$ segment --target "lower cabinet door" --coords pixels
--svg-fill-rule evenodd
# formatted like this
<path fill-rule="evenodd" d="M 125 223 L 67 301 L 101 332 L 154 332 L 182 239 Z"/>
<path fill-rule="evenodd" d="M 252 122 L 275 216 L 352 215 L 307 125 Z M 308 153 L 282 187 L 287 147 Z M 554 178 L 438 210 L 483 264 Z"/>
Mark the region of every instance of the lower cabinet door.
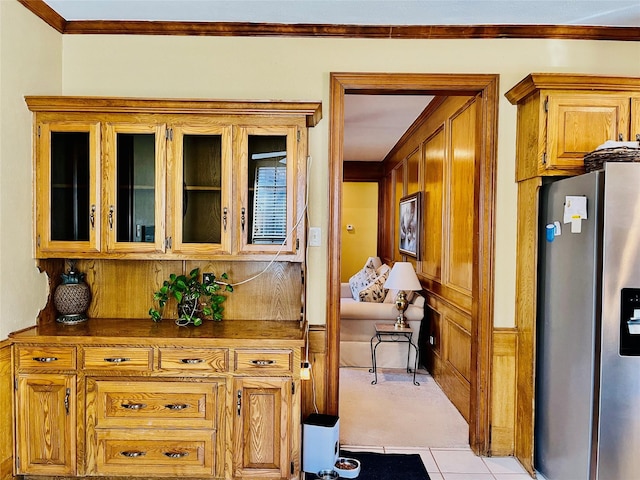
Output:
<path fill-rule="evenodd" d="M 290 432 L 291 428 L 292 378 L 269 378 L 237 378 L 234 382 L 234 394 L 236 398 L 236 408 L 233 433 L 233 458 L 234 478 L 291 478 L 294 474 L 294 467 L 290 457 L 291 447 Z"/>
<path fill-rule="evenodd" d="M 214 474 L 215 464 L 215 432 L 194 430 L 190 431 L 162 430 L 125 430 L 105 429 L 97 432 L 97 448 L 96 471 L 97 475 L 143 475 L 151 477 L 198 476 L 210 476 Z"/>
<path fill-rule="evenodd" d="M 17 474 L 75 475 L 76 471 L 76 381 L 75 375 L 55 374 L 30 374 L 18 376 L 18 385 L 16 407 L 16 422 L 17 428 L 16 451 Z"/>

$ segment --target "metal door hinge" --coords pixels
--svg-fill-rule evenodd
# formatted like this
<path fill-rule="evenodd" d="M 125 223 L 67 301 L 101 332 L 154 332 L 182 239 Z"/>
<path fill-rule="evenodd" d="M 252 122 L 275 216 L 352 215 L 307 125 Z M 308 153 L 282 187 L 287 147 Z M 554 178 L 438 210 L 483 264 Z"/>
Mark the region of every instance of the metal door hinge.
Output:
<path fill-rule="evenodd" d="M 300 246 L 299 238 L 297 238 L 296 241 L 296 251 L 299 251 L 299 244 Z"/>
<path fill-rule="evenodd" d="M 544 111 L 547 112 L 549 111 L 549 103 L 548 96 L 545 100 L 544 105 Z"/>
<path fill-rule="evenodd" d="M 291 390 L 292 395 L 296 394 L 295 393 L 295 383 L 296 382 L 292 381 Z"/>
<path fill-rule="evenodd" d="M 546 165 L 547 161 L 547 154 L 548 153 L 544 152 L 542 158 L 542 163 Z"/>
<path fill-rule="evenodd" d="M 166 140 L 172 141 L 173 139 L 173 130 L 172 128 L 168 128 L 165 134 Z"/>
<path fill-rule="evenodd" d="M 18 389 L 18 381 L 17 377 L 15 378 L 14 379 L 14 390 L 17 391 Z"/>
<path fill-rule="evenodd" d="M 42 126 L 38 125 L 37 130 L 37 136 L 40 137 L 41 135 L 41 127 Z"/>
<path fill-rule="evenodd" d="M 37 246 L 40 247 L 41 243 L 41 239 L 40 235 L 37 235 Z"/>
<path fill-rule="evenodd" d="M 300 142 L 301 138 L 301 132 L 299 128 L 297 131 L 297 141 Z"/>
<path fill-rule="evenodd" d="M 166 237 L 165 242 L 165 248 L 167 249 L 171 249 L 172 247 L 172 237 Z"/>
<path fill-rule="evenodd" d="M 20 470 L 20 458 L 18 455 L 16 458 L 16 464 L 17 470 Z"/>

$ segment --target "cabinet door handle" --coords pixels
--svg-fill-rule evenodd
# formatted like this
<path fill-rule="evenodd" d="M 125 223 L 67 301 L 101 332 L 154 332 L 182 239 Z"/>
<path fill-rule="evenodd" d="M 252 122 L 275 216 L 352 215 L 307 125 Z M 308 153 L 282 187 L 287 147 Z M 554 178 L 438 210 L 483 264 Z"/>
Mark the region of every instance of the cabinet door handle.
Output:
<path fill-rule="evenodd" d="M 273 365 L 275 362 L 275 360 L 268 360 L 262 359 L 260 360 L 252 360 L 250 363 L 257 366 L 266 366 Z"/>
<path fill-rule="evenodd" d="M 164 455 L 170 458 L 182 458 L 187 456 L 190 454 L 187 452 L 163 452 Z"/>
<path fill-rule="evenodd" d="M 169 404 L 165 405 L 165 408 L 178 411 L 183 410 L 189 408 L 189 405 L 187 404 Z"/>
<path fill-rule="evenodd" d="M 181 363 L 188 364 L 197 364 L 202 363 L 205 361 L 203 359 L 199 358 L 186 358 L 184 359 L 180 359 Z"/>
<path fill-rule="evenodd" d="M 623 141 L 624 140 L 623 135 L 622 133 L 619 133 L 618 138 L 619 141 Z"/>
<path fill-rule="evenodd" d="M 110 230 L 113 230 L 113 223 L 114 209 L 113 205 L 110 205 L 109 209 L 108 220 Z"/>
<path fill-rule="evenodd" d="M 70 388 L 67 388 L 65 394 L 64 403 L 66 414 L 69 415 L 69 406 L 70 392 Z"/>
<path fill-rule="evenodd" d="M 241 212 L 241 225 L 242 231 L 244 231 L 245 225 L 245 215 L 246 211 L 244 207 L 242 207 Z"/>
<path fill-rule="evenodd" d="M 113 358 L 104 358 L 105 363 L 106 362 L 119 364 L 117 363 L 123 363 L 131 360 L 129 359 L 131 358 L 121 357 L 117 357 Z"/>
<path fill-rule="evenodd" d="M 91 206 L 90 217 L 90 221 L 92 231 L 95 227 L 95 218 L 96 206 L 97 205 L 93 204 Z"/>
<path fill-rule="evenodd" d="M 48 363 L 58 361 L 58 357 L 33 357 L 33 360 L 37 362 Z"/>
<path fill-rule="evenodd" d="M 138 410 L 142 409 L 146 407 L 146 404 L 140 403 L 130 403 L 126 404 L 121 404 L 122 407 L 126 409 L 134 410 Z"/>
<path fill-rule="evenodd" d="M 223 228 L 226 233 L 227 227 L 227 220 L 228 208 L 226 207 L 224 207 L 223 212 Z"/>
<path fill-rule="evenodd" d="M 242 395 L 242 391 L 238 389 L 237 394 L 237 400 L 236 404 L 237 410 L 237 415 L 240 416 L 241 414 Z"/>
<path fill-rule="evenodd" d="M 146 452 L 140 451 L 123 451 L 119 453 L 123 456 L 131 458 L 140 457 L 146 455 Z"/>

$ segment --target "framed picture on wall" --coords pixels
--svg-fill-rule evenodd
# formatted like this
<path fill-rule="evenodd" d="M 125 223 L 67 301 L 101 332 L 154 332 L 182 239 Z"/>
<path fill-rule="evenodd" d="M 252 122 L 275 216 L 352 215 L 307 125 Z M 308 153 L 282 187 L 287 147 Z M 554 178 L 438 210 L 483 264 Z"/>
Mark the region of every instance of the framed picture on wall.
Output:
<path fill-rule="evenodd" d="M 421 216 L 421 192 L 417 192 L 406 196 L 400 199 L 399 208 L 399 250 L 401 254 L 410 256 L 419 259 L 420 247 L 420 237 L 422 217 Z"/>

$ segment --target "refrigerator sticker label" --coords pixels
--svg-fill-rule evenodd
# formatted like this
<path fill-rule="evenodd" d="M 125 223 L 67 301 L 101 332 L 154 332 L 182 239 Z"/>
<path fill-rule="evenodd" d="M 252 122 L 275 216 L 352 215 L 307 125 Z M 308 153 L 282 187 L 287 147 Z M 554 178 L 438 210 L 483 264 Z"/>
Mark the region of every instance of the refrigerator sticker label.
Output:
<path fill-rule="evenodd" d="M 571 223 L 571 233 L 581 233 L 581 222 L 583 219 L 587 219 L 587 197 L 583 196 L 566 196 L 564 208 L 564 223 Z"/>

